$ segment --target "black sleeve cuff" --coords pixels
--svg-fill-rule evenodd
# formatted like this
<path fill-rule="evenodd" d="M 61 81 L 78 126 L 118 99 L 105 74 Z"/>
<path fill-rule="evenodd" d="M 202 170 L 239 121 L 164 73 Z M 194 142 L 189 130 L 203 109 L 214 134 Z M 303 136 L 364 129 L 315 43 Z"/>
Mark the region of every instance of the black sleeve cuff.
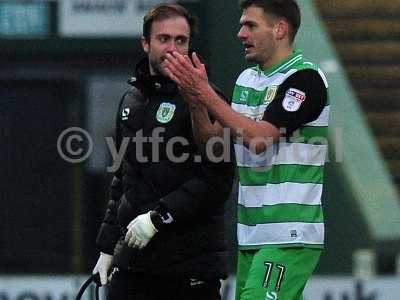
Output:
<path fill-rule="evenodd" d="M 150 217 L 153 224 L 158 231 L 163 230 L 165 227 L 174 222 L 172 215 L 168 212 L 166 210 L 163 206 L 160 205 L 150 212 Z"/>
<path fill-rule="evenodd" d="M 120 234 L 120 230 L 118 226 L 113 225 L 103 224 L 100 229 L 96 239 L 96 243 L 99 247 L 101 252 L 108 254 L 113 255 L 115 246 L 117 244 Z"/>

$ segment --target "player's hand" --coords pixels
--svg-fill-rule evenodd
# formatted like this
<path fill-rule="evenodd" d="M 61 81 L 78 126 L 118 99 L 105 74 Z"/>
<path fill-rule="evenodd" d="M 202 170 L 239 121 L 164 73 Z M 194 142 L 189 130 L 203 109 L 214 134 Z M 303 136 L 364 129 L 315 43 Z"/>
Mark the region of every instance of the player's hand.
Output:
<path fill-rule="evenodd" d="M 108 280 L 108 272 L 111 266 L 111 265 L 113 257 L 114 256 L 100 252 L 100 255 L 98 260 L 92 272 L 92 274 L 94 274 L 99 273 L 100 277 L 100 281 L 102 285 L 103 285 L 107 284 Z"/>
<path fill-rule="evenodd" d="M 127 227 L 128 230 L 125 237 L 125 241 L 127 242 L 129 247 L 141 249 L 145 247 L 149 242 L 153 236 L 158 232 L 151 220 L 149 211 L 148 213 L 137 216 Z"/>
<path fill-rule="evenodd" d="M 205 66 L 200 60 L 194 51 L 192 55 L 192 61 L 187 55 L 183 55 L 177 52 L 173 52 L 172 54 L 167 54 L 166 57 L 165 71 L 170 78 L 178 85 L 182 93 L 186 95 L 185 100 L 190 101 L 196 101 L 199 96 L 202 92 L 202 90 L 208 87 L 208 78 Z"/>

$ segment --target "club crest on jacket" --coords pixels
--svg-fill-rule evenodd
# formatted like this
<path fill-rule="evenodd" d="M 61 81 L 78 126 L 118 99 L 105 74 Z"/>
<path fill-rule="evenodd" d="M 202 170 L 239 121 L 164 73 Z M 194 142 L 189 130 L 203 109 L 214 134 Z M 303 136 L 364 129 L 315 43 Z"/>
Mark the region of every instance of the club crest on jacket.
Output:
<path fill-rule="evenodd" d="M 175 110 L 176 106 L 173 104 L 164 102 L 162 103 L 161 103 L 156 116 L 157 121 L 164 124 L 165 123 L 167 123 L 171 121 L 174 115 Z"/>

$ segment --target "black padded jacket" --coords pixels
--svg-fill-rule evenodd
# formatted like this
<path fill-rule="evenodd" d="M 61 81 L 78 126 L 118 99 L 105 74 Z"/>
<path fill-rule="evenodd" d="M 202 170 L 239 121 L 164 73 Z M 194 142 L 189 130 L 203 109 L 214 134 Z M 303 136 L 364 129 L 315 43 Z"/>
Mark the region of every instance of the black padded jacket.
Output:
<path fill-rule="evenodd" d="M 181 277 L 210 278 L 224 278 L 226 274 L 226 260 L 227 252 L 224 225 L 224 205 L 230 194 L 234 176 L 234 168 L 232 148 L 227 151 L 226 161 L 218 162 L 211 162 L 202 150 L 197 147 L 193 137 L 190 113 L 175 84 L 165 77 L 149 75 L 148 60 L 144 59 L 137 65 L 135 77 L 128 81 L 132 86 L 122 97 L 118 111 L 116 127 L 117 146 L 122 147 L 127 146 L 122 165 L 115 174 L 110 187 L 110 200 L 96 241 L 102 252 L 114 255 L 114 265 L 120 268 L 141 273 Z M 124 241 L 127 225 L 137 216 L 156 208 L 172 214 L 174 222 L 163 227 L 142 250 L 130 249 Z M 142 140 L 154 136 L 146 142 Z"/>

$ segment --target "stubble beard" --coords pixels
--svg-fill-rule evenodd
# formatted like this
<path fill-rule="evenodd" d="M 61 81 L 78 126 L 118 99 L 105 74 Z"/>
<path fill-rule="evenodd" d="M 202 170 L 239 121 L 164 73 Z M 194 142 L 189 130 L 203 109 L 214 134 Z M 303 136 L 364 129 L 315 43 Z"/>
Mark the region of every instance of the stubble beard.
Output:
<path fill-rule="evenodd" d="M 161 65 L 162 62 L 160 60 L 154 61 L 155 60 L 151 60 L 149 61 L 150 67 L 154 74 L 152 75 L 157 75 L 166 76 L 166 75 Z"/>
<path fill-rule="evenodd" d="M 250 54 L 245 54 L 245 59 L 247 63 L 261 64 L 259 63 L 261 63 L 261 59 L 254 53 Z"/>

